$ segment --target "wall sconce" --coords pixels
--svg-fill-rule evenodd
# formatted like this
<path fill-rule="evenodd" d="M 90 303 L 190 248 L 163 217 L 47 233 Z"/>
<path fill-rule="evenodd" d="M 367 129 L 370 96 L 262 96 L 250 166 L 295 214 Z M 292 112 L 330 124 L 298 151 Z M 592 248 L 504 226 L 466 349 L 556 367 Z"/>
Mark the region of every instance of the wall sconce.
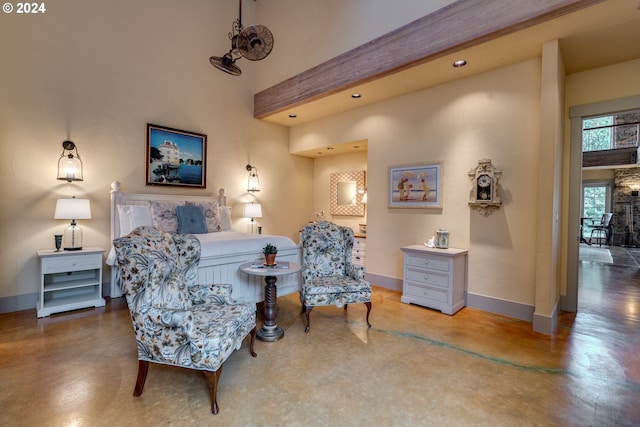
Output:
<path fill-rule="evenodd" d="M 71 141 L 67 140 L 62 143 L 63 151 L 59 159 L 58 166 L 58 180 L 65 180 L 69 182 L 76 181 L 83 181 L 83 167 L 81 159 L 78 153 L 76 145 Z M 75 149 L 75 155 L 73 154 Z"/>
<path fill-rule="evenodd" d="M 76 219 L 91 219 L 91 214 L 90 201 L 87 199 L 80 199 L 72 198 L 70 199 L 58 199 L 55 207 L 54 219 L 71 219 L 71 225 L 65 229 L 63 236 L 63 249 L 73 251 L 82 249 L 82 231 L 76 223 Z"/>
<path fill-rule="evenodd" d="M 261 204 L 255 203 L 246 203 L 243 208 L 243 217 L 247 218 L 251 218 L 251 233 L 254 234 L 254 225 L 255 223 L 254 218 L 262 218 L 262 213 Z"/>
<path fill-rule="evenodd" d="M 634 197 L 638 197 L 639 195 L 640 188 L 640 184 L 632 184 L 628 186 L 631 188 L 631 196 Z"/>
<path fill-rule="evenodd" d="M 258 175 L 257 168 L 249 164 L 246 165 L 246 170 L 250 172 L 249 173 L 247 188 L 247 191 L 251 192 L 255 192 L 260 191 L 259 186 L 259 179 Z"/>
<path fill-rule="evenodd" d="M 361 196 L 361 203 L 366 204 L 367 204 L 367 189 L 365 188 L 363 189 L 359 189 L 358 192 Z"/>

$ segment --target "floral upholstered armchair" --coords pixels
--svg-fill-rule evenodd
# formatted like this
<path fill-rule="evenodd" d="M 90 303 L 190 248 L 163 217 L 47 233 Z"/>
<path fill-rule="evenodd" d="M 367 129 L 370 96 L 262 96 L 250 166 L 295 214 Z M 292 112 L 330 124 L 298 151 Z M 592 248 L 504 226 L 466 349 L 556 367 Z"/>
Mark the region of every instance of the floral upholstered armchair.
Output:
<path fill-rule="evenodd" d="M 255 357 L 254 347 L 256 328 L 256 307 L 251 304 L 236 304 L 231 298 L 231 285 L 198 285 L 197 268 L 200 257 L 200 243 L 194 235 L 167 233 L 147 226 L 134 229 L 129 235 L 113 240 L 120 283 L 124 289 L 133 324 L 137 345 L 139 364 L 137 380 L 133 395 L 138 396 L 142 393 L 146 378 L 149 362 L 178 366 L 202 371 L 209 382 L 211 394 L 211 412 L 218 414 L 217 387 L 223 364 L 233 351 L 240 348 L 245 337 L 251 335 L 249 351 Z"/>
<path fill-rule="evenodd" d="M 301 289 L 300 296 L 303 311 L 306 317 L 306 333 L 310 330 L 309 314 L 315 306 L 335 305 L 347 309 L 347 304 L 358 303 L 364 303 L 367 308 L 366 322 L 370 328 L 369 317 L 371 309 L 371 284 L 364 280 L 365 271 L 363 267 L 354 265 L 351 258 L 354 241 L 354 234 L 351 228 L 339 226 L 329 222 L 322 221 L 303 227 L 302 231 L 303 263 L 301 272 L 304 282 Z"/>

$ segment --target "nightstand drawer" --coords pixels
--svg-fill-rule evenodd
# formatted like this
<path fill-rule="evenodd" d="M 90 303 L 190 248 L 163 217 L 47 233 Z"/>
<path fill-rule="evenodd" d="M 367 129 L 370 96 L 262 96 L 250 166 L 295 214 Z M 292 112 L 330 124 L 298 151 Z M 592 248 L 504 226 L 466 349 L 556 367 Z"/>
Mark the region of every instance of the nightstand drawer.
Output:
<path fill-rule="evenodd" d="M 404 291 L 406 295 L 411 296 L 422 299 L 443 303 L 448 303 L 448 290 L 437 289 L 421 286 L 410 282 L 406 284 Z"/>
<path fill-rule="evenodd" d="M 354 249 L 352 252 L 352 256 L 365 256 L 366 252 L 367 251 L 362 250 L 358 250 Z"/>
<path fill-rule="evenodd" d="M 46 258 L 42 260 L 42 274 L 46 274 L 60 272 L 75 271 L 101 268 L 102 264 L 102 254 L 86 254 L 82 255 L 72 255 L 61 257 Z"/>
<path fill-rule="evenodd" d="M 359 262 L 363 264 L 361 265 L 364 265 L 364 261 L 368 258 L 363 254 L 361 255 L 356 255 L 354 254 L 351 258 L 351 259 L 354 264 Z"/>
<path fill-rule="evenodd" d="M 422 257 L 410 255 L 406 255 L 406 261 L 407 265 L 415 267 L 426 268 L 434 270 L 438 270 L 446 272 L 449 271 L 449 260 L 445 258 L 433 257 Z"/>
<path fill-rule="evenodd" d="M 354 241 L 353 250 L 365 250 L 366 248 L 366 243 L 364 239 L 355 239 Z"/>
<path fill-rule="evenodd" d="M 406 278 L 411 281 L 418 282 L 424 284 L 446 288 L 448 288 L 449 282 L 449 274 L 442 274 L 423 270 L 411 269 L 407 269 L 406 274 Z"/>

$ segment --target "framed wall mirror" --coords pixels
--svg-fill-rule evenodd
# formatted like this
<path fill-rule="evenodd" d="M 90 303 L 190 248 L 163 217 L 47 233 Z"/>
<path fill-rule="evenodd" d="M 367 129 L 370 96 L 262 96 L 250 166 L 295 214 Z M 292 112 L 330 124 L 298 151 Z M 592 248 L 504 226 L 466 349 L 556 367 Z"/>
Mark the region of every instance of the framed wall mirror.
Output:
<path fill-rule="evenodd" d="M 365 171 L 354 171 L 334 173 L 330 174 L 330 203 L 332 215 L 353 216 L 364 216 L 365 212 L 364 204 L 362 202 L 362 197 L 365 187 Z"/>

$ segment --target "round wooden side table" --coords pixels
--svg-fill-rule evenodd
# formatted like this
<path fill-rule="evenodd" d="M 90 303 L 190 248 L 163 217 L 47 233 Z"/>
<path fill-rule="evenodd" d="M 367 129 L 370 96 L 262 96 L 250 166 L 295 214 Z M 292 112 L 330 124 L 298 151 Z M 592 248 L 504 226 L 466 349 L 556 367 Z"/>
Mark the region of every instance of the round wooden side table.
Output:
<path fill-rule="evenodd" d="M 298 263 L 286 261 L 276 262 L 276 266 L 267 266 L 254 262 L 248 262 L 240 265 L 239 270 L 246 274 L 265 277 L 264 308 L 264 324 L 257 332 L 257 338 L 263 341 L 267 341 L 272 342 L 277 341 L 283 337 L 285 331 L 276 323 L 277 281 L 277 277 L 296 273 L 300 271 L 301 265 Z"/>

